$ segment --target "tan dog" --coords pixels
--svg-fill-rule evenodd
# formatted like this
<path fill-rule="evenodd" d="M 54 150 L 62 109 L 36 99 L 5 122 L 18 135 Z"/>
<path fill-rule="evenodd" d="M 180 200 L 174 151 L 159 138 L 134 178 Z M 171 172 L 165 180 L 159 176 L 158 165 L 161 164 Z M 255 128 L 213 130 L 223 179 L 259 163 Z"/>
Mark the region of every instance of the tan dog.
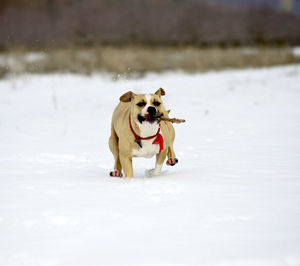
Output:
<path fill-rule="evenodd" d="M 114 170 L 109 175 L 122 177 L 122 168 L 126 177 L 133 177 L 132 157 L 144 157 L 149 158 L 156 155 L 156 163 L 155 168 L 150 171 L 150 175 L 159 175 L 166 156 L 168 156 L 167 165 L 175 165 L 178 161 L 175 157 L 173 147 L 173 143 L 175 136 L 174 128 L 170 122 L 160 121 L 160 116 L 168 117 L 168 113 L 165 109 L 162 102 L 161 96 L 166 94 L 162 87 L 153 94 L 134 94 L 131 90 L 120 97 L 120 102 L 114 111 L 112 118 L 111 131 L 111 135 L 109 141 L 109 147 L 114 156 L 115 160 Z"/>

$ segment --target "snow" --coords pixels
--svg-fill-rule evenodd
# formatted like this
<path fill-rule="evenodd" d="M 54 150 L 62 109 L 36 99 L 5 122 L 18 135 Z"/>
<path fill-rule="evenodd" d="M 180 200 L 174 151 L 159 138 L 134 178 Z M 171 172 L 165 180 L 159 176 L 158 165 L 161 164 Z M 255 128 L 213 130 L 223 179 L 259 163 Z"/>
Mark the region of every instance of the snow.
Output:
<path fill-rule="evenodd" d="M 300 57 L 300 47 L 294 47 L 292 51 L 294 56 L 296 57 Z"/>
<path fill-rule="evenodd" d="M 24 59 L 25 57 L 25 61 L 30 63 L 31 62 L 39 61 L 45 59 L 47 57 L 45 53 L 43 52 L 32 52 L 25 54 Z"/>
<path fill-rule="evenodd" d="M 0 265 L 9 266 L 148 265 L 255 266 L 300 266 L 300 64 L 281 67 L 188 74 L 180 72 L 148 75 L 141 79 L 112 81 L 108 75 L 100 74 L 85 76 L 68 74 L 26 75 L 0 80 Z M 171 117 L 184 118 L 188 123 L 176 125 L 175 151 L 180 163 L 173 167 L 163 166 L 161 177 L 147 177 L 144 170 L 154 168 L 154 159 L 134 159 L 135 179 L 111 178 L 108 174 L 113 166 L 113 159 L 107 144 L 110 131 L 110 118 L 120 95 L 129 90 L 139 93 L 155 92 L 159 87 L 163 87 L 167 94 L 164 98 L 166 108 L 171 109 Z"/>

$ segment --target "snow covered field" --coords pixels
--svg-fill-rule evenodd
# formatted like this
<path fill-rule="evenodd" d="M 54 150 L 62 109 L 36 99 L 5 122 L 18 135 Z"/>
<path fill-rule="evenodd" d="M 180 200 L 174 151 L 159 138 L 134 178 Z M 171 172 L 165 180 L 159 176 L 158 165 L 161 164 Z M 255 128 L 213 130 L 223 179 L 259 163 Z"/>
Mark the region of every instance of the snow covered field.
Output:
<path fill-rule="evenodd" d="M 0 80 L 0 266 L 16 266 L 143 265 L 260 266 L 300 266 L 300 65 L 283 67 L 251 70 L 232 70 L 202 74 L 167 73 L 163 74 L 150 74 L 141 79 L 113 81 L 106 75 L 81 76 L 68 74 L 26 75 Z M 166 90 L 165 105 L 172 110 L 170 117 L 185 118 L 187 123 L 175 126 L 176 131 L 175 150 L 180 163 L 173 167 L 164 166 L 160 177 L 145 177 L 145 170 L 154 167 L 154 159 L 134 159 L 135 179 L 108 177 L 113 165 L 113 158 L 108 148 L 111 115 L 120 95 L 129 90 L 139 93 L 156 91 L 160 86 Z"/>

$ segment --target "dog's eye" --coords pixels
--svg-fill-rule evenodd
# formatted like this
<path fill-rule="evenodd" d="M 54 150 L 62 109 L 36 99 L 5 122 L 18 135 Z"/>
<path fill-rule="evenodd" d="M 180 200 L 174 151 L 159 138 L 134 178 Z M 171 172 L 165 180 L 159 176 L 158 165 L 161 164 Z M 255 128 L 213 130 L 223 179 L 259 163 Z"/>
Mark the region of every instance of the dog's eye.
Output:
<path fill-rule="evenodd" d="M 159 106 L 161 103 L 157 101 L 156 101 L 152 103 L 154 104 L 152 105 Z"/>
<path fill-rule="evenodd" d="M 146 103 L 144 102 L 141 102 L 137 103 L 137 105 L 138 106 L 142 107 L 146 105 Z"/>

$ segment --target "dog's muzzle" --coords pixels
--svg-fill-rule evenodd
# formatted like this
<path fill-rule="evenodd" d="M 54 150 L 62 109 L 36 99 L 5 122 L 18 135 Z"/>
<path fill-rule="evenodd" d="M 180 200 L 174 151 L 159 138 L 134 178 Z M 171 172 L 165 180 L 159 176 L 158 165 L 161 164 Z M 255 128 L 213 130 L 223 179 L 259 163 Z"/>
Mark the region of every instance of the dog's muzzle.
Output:
<path fill-rule="evenodd" d="M 152 119 L 154 119 L 156 115 L 157 111 L 155 107 L 151 106 L 149 106 L 147 110 L 147 111 L 149 114 L 150 119 L 154 118 Z"/>
<path fill-rule="evenodd" d="M 164 116 L 162 115 L 164 114 L 157 114 L 156 116 L 152 117 L 151 117 L 148 115 L 147 115 L 144 117 L 140 115 L 138 115 L 138 119 L 140 123 L 143 123 L 145 121 L 152 123 L 151 124 L 155 122 L 158 123 L 160 123 L 161 120 L 159 119 Z"/>
<path fill-rule="evenodd" d="M 144 120 L 145 121 L 147 119 L 139 114 L 138 117 L 139 122 L 142 124 Z"/>

